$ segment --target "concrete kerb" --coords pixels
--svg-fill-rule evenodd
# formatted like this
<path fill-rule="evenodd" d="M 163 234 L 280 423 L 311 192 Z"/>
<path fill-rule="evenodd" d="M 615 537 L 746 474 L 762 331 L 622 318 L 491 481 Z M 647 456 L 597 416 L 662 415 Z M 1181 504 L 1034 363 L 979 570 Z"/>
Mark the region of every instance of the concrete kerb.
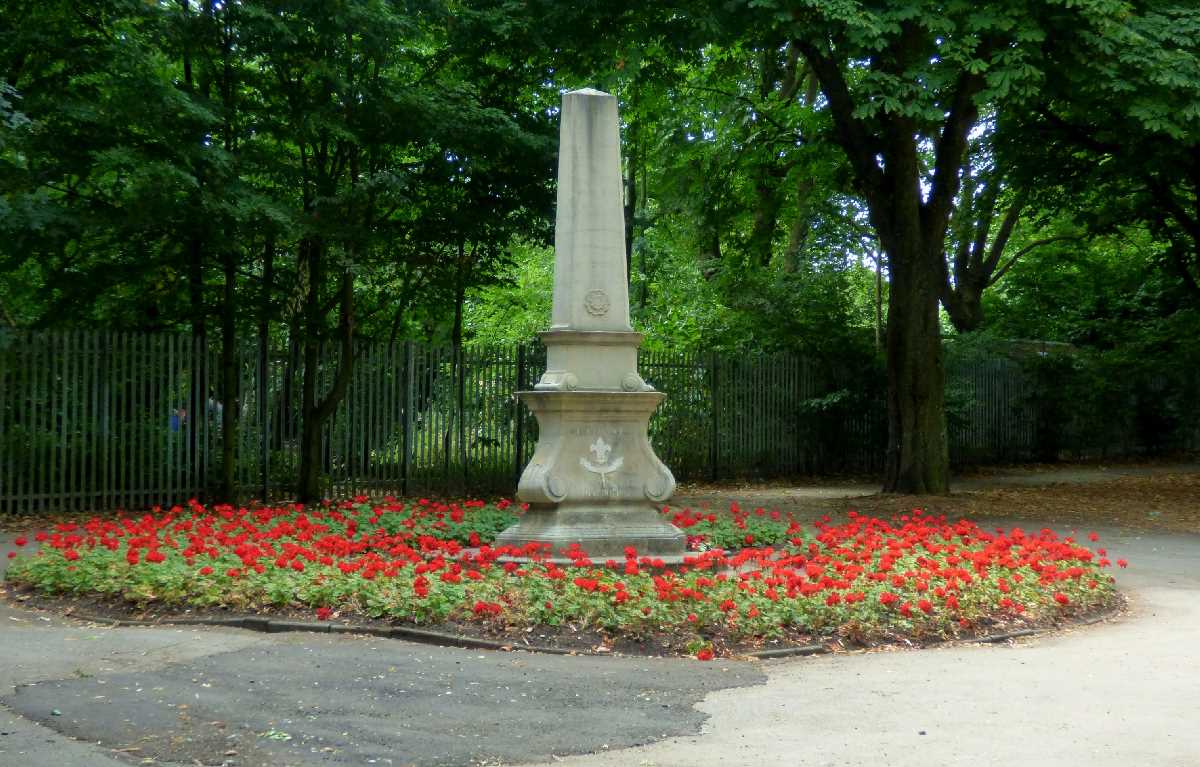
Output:
<path fill-rule="evenodd" d="M 239 628 L 266 633 L 302 632 L 366 635 L 404 640 L 427 645 L 501 651 L 520 651 L 559 655 L 588 655 L 602 657 L 610 654 L 493 640 L 402 626 L 381 626 L 293 620 L 275 620 L 259 616 L 237 616 L 226 618 L 171 618 L 156 620 L 119 619 L 96 616 L 75 610 L 68 616 L 74 619 L 117 627 L 141 627 L 171 625 Z M 1059 627 L 1007 631 L 968 639 L 944 640 L 920 645 L 920 650 L 953 644 L 991 644 L 1054 633 Z M 762 660 L 767 660 L 827 654 L 837 651 L 835 647 L 827 642 L 750 651 L 742 656 Z M 1114 618 L 1122 612 L 1123 606 L 1119 604 L 1098 614 L 1075 621 L 1072 625 L 1091 625 Z"/>

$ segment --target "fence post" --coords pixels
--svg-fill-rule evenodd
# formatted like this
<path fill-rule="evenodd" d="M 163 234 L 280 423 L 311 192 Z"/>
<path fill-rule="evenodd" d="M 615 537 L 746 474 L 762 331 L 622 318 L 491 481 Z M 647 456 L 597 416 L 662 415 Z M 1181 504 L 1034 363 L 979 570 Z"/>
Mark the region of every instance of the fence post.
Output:
<path fill-rule="evenodd" d="M 413 402 L 413 343 L 410 339 L 404 342 L 403 363 L 403 450 L 401 458 L 401 488 L 403 496 L 407 496 L 409 492 L 410 459 L 412 450 Z"/>
<path fill-rule="evenodd" d="M 256 397 L 258 401 L 257 411 L 260 447 L 260 463 L 261 497 L 264 504 L 268 504 L 270 491 L 269 484 L 269 409 L 267 404 L 269 353 L 266 334 L 260 334 L 258 346 Z"/>
<path fill-rule="evenodd" d="M 455 346 L 454 368 L 457 370 L 455 406 L 457 411 L 457 424 L 458 452 L 462 467 L 463 493 L 467 490 L 470 481 L 469 464 L 470 457 L 468 453 L 466 431 L 466 379 L 467 375 L 466 364 L 466 357 L 461 343 Z"/>
<path fill-rule="evenodd" d="M 710 352 L 709 359 L 711 403 L 710 401 L 711 415 L 710 460 L 710 481 L 716 481 L 719 476 L 719 355 L 715 352 Z"/>
<path fill-rule="evenodd" d="M 523 406 L 514 393 L 515 425 L 513 480 L 514 492 L 519 482 L 523 467 L 524 437 L 524 413 Z M 524 344 L 518 343 L 516 349 L 516 392 L 522 391 L 526 388 L 525 373 L 526 357 Z"/>

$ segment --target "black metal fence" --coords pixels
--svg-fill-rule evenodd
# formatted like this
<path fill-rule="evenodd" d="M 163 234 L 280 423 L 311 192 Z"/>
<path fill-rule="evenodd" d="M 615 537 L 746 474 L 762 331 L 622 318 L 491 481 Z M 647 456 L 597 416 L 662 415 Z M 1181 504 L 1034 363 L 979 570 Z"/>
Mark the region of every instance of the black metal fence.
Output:
<path fill-rule="evenodd" d="M 244 497 L 286 497 L 298 470 L 303 361 L 297 350 L 266 353 L 250 345 L 238 355 L 239 389 L 232 402 L 221 401 L 217 350 L 187 335 L 80 332 L 0 333 L 0 514 L 63 509 L 138 508 L 206 495 L 220 474 L 222 410 L 237 407 L 236 481 Z M 511 492 L 536 443 L 536 423 L 512 395 L 534 383 L 545 365 L 540 345 L 452 349 L 409 343 L 360 345 L 349 390 L 324 430 L 322 468 L 330 495 Z M 881 370 L 841 370 L 792 355 L 732 355 L 643 352 L 639 364 L 644 377 L 669 396 L 651 421 L 651 439 L 663 459 L 682 480 L 879 471 L 886 433 Z M 1200 446 L 1196 376 L 1158 376 L 1104 388 L 1079 364 L 1065 357 L 1052 364 L 1001 356 L 955 360 L 952 355 L 946 384 L 951 453 L 955 463 L 990 463 L 1099 454 L 1114 455 Z M 336 346 L 320 353 L 321 391 L 331 384 L 339 361 Z"/>

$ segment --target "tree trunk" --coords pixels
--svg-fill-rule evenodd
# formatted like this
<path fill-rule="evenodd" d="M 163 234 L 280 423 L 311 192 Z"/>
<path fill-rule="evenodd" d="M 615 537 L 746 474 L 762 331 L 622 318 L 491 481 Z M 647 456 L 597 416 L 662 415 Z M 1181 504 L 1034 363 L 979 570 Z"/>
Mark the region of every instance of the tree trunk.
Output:
<path fill-rule="evenodd" d="M 947 432 L 944 408 L 944 365 L 938 312 L 941 276 L 916 242 L 896 243 L 906 252 L 889 254 L 890 287 L 887 318 L 888 430 L 884 492 L 918 494 L 941 494 L 949 490 Z"/>
<path fill-rule="evenodd" d="M 946 310 L 950 321 L 959 332 L 971 332 L 978 329 L 983 323 L 982 296 L 982 287 L 965 280 L 952 288 L 947 288 L 944 292 L 942 304 Z"/>
<path fill-rule="evenodd" d="M 316 387 L 319 359 L 319 340 L 324 320 L 319 288 L 324 283 L 323 264 L 323 244 L 315 239 L 302 246 L 308 253 L 309 273 L 309 291 L 306 299 L 305 372 L 303 383 L 303 420 L 300 449 L 301 453 L 300 472 L 297 485 L 298 500 L 305 504 L 321 500 L 322 440 L 323 428 L 348 390 L 353 371 L 354 359 L 353 348 L 354 314 L 352 270 L 347 266 L 341 277 L 339 306 L 340 318 L 341 353 L 333 384 L 326 396 L 318 401 Z"/>
<path fill-rule="evenodd" d="M 772 260 L 774 239 L 782 200 L 778 190 L 780 179 L 787 171 L 774 165 L 764 163 L 756 170 L 755 187 L 756 202 L 752 226 L 747 243 L 748 254 L 762 267 L 768 267 Z"/>
<path fill-rule="evenodd" d="M 318 375 L 320 334 L 322 321 L 319 288 L 322 282 L 319 248 L 309 237 L 301 242 L 301 259 L 307 269 L 308 283 L 305 299 L 305 327 L 303 347 L 304 374 L 302 379 L 301 408 L 302 422 L 301 426 L 299 474 L 297 480 L 297 496 L 302 503 L 310 503 L 321 498 L 321 452 L 322 424 L 318 424 L 315 419 Z"/>
<path fill-rule="evenodd" d="M 875 291 L 874 300 L 875 322 L 875 349 L 878 354 L 883 351 L 883 298 L 882 293 L 883 289 L 882 270 L 882 254 L 876 252 L 874 256 L 875 264 Z"/>

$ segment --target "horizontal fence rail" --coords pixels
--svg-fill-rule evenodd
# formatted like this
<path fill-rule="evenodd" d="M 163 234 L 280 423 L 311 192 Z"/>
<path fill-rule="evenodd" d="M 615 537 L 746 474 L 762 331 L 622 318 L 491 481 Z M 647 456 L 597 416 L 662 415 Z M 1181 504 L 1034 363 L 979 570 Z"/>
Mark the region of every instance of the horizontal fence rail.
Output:
<path fill-rule="evenodd" d="M 266 350 L 250 343 L 236 354 L 238 389 L 228 398 L 220 390 L 219 358 L 214 345 L 190 335 L 76 332 L 0 332 L 0 513 L 150 507 L 210 496 L 221 480 L 223 409 L 236 408 L 233 472 L 241 498 L 286 498 L 291 493 L 299 466 L 304 368 L 302 348 Z M 358 344 L 349 389 L 322 430 L 322 484 L 332 497 L 511 492 L 537 441 L 536 421 L 513 395 L 535 383 L 545 365 L 544 349 L 537 344 L 454 349 L 405 342 Z M 796 355 L 719 355 L 645 351 L 638 358 L 643 377 L 669 396 L 650 421 L 651 439 L 659 455 L 682 481 L 837 472 L 878 472 L 883 465 L 886 423 L 881 375 L 823 367 Z M 1115 455 L 1159 447 L 1136 435 L 1168 433 L 1153 418 L 1171 420 L 1172 447 L 1190 449 L 1200 446 L 1200 425 L 1193 410 L 1162 416 L 1145 402 L 1194 399 L 1198 383 L 1157 378 L 1110 392 L 1072 385 L 1069 368 L 1048 384 L 1037 370 L 1008 357 L 952 361 L 947 367 L 947 410 L 951 456 L 956 463 L 991 463 L 1097 454 Z M 318 392 L 329 390 L 340 362 L 338 346 L 318 352 Z M 1070 406 L 1091 396 L 1086 408 Z"/>

